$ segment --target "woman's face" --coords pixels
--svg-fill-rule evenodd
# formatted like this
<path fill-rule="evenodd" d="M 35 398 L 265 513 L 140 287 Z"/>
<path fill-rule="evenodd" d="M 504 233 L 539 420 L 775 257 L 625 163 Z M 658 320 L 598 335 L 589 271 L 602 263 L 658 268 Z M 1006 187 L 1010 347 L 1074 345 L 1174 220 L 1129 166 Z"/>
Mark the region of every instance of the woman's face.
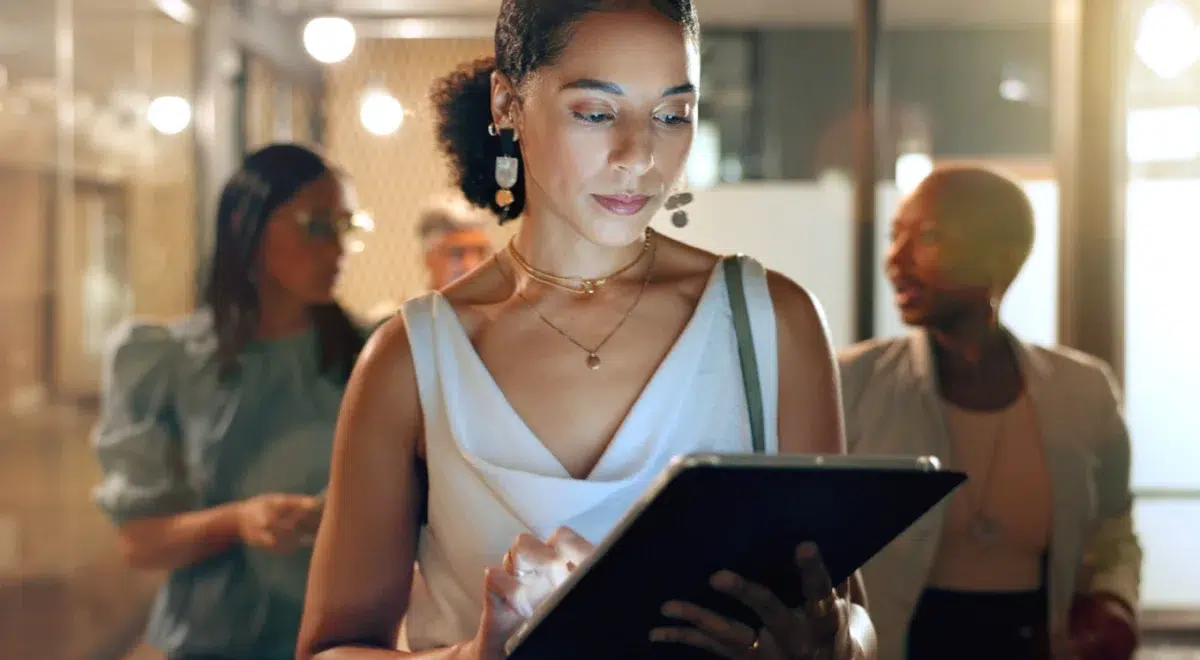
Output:
<path fill-rule="evenodd" d="M 343 241 L 351 230 L 355 206 L 352 188 L 334 173 L 328 173 L 303 187 L 271 215 L 264 232 L 260 255 L 264 284 L 280 290 L 301 303 L 312 305 L 332 302 L 344 252 Z"/>
<path fill-rule="evenodd" d="M 511 105 L 511 91 L 503 79 L 493 86 L 493 113 L 498 126 L 516 126 L 524 161 L 527 207 L 540 215 L 563 219 L 582 237 L 600 245 L 619 246 L 637 241 L 682 173 L 694 136 L 699 75 L 698 48 L 679 25 L 651 9 L 587 14 L 572 30 L 569 43 L 555 64 L 537 69 L 518 90 L 519 104 Z"/>

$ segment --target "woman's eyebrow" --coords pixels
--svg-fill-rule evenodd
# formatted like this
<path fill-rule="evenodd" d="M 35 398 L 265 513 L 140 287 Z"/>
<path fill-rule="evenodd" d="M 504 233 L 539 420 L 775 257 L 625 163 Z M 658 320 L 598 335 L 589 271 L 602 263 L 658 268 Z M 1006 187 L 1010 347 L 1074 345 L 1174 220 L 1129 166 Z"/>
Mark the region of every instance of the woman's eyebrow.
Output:
<path fill-rule="evenodd" d="M 623 88 L 616 83 L 589 78 L 582 78 L 569 83 L 563 86 L 561 90 L 580 89 L 598 91 L 619 96 L 625 96 Z M 667 88 L 662 95 L 664 97 L 696 92 L 696 86 L 691 83 L 684 83 Z"/>

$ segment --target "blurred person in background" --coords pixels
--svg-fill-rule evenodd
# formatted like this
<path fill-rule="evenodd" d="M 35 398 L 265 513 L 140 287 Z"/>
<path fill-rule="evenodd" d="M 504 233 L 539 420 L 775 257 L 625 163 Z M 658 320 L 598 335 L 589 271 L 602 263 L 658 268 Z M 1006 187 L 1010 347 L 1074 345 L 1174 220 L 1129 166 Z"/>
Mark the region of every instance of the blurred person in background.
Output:
<path fill-rule="evenodd" d="M 146 638 L 173 660 L 220 658 L 231 660 L 290 660 L 294 655 L 312 543 L 321 516 L 336 417 L 349 372 L 365 341 L 360 330 L 333 298 L 355 202 L 343 175 L 321 156 L 301 146 L 277 143 L 249 155 L 222 191 L 216 221 L 216 243 L 201 309 L 168 325 L 134 320 L 117 330 L 106 358 L 102 414 L 92 442 L 104 474 L 94 498 L 117 526 L 120 550 L 132 567 L 167 570 L 169 575 L 154 603 Z"/>
<path fill-rule="evenodd" d="M 1128 660 L 1134 651 L 1142 554 L 1131 517 L 1130 444 L 1117 385 L 1109 367 L 1100 360 L 1070 349 L 1037 347 L 1019 340 L 999 320 L 1000 303 L 1034 247 L 1034 213 L 1019 184 L 987 169 L 963 166 L 936 169 L 901 205 L 893 221 L 885 268 L 904 322 L 916 329 L 907 337 L 869 341 L 845 350 L 840 359 L 849 452 L 858 454 L 935 455 L 970 478 L 943 505 L 920 520 L 863 569 L 883 660 L 957 658 L 1018 660 L 1049 657 L 1088 660 Z"/>
<path fill-rule="evenodd" d="M 433 200 L 422 210 L 417 227 L 417 237 L 421 245 L 429 287 L 434 290 L 441 290 L 488 259 L 494 252 L 493 244 L 488 232 L 489 215 L 486 211 L 467 204 L 461 197 L 442 196 Z M 399 305 L 396 301 L 385 301 L 374 306 L 367 316 L 373 324 L 383 323 L 395 313 Z"/>
<path fill-rule="evenodd" d="M 418 228 L 418 235 L 423 249 L 426 268 L 430 278 L 429 287 L 435 290 L 441 290 L 485 261 L 493 254 L 494 248 L 487 229 L 491 215 L 485 210 L 473 207 L 458 199 L 440 199 L 426 208 L 421 215 Z"/>

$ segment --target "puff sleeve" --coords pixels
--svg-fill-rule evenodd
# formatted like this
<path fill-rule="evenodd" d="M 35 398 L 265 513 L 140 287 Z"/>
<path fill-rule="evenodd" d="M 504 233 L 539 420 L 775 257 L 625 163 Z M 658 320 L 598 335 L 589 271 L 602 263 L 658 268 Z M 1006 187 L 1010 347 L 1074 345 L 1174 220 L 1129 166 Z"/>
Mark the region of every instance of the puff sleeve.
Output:
<path fill-rule="evenodd" d="M 102 471 L 102 480 L 92 494 L 96 503 L 118 526 L 131 519 L 181 512 L 193 508 L 194 498 L 187 482 L 182 456 L 178 425 L 171 403 L 172 374 L 181 353 L 179 344 L 167 327 L 134 322 L 122 325 L 111 335 L 105 354 L 102 381 L 102 407 L 99 422 L 93 433 L 92 445 Z"/>

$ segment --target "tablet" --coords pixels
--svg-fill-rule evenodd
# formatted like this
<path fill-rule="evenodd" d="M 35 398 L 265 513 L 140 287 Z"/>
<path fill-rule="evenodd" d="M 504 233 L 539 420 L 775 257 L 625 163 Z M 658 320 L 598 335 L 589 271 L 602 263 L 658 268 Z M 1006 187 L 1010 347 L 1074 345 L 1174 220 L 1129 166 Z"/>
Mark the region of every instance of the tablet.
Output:
<path fill-rule="evenodd" d="M 589 557 L 510 639 L 506 647 L 511 660 L 543 660 L 550 657 L 580 660 L 712 658 L 707 653 L 679 645 L 648 642 L 649 631 L 657 626 L 679 624 L 662 616 L 659 609 L 666 600 L 685 599 L 758 627 L 760 623 L 752 611 L 708 586 L 709 576 L 726 568 L 773 588 L 789 606 L 801 606 L 802 594 L 794 559 L 795 546 L 806 540 L 817 543 L 834 584 L 839 584 L 966 480 L 964 474 L 941 470 L 936 457 L 789 456 L 696 454 L 676 458 Z"/>

